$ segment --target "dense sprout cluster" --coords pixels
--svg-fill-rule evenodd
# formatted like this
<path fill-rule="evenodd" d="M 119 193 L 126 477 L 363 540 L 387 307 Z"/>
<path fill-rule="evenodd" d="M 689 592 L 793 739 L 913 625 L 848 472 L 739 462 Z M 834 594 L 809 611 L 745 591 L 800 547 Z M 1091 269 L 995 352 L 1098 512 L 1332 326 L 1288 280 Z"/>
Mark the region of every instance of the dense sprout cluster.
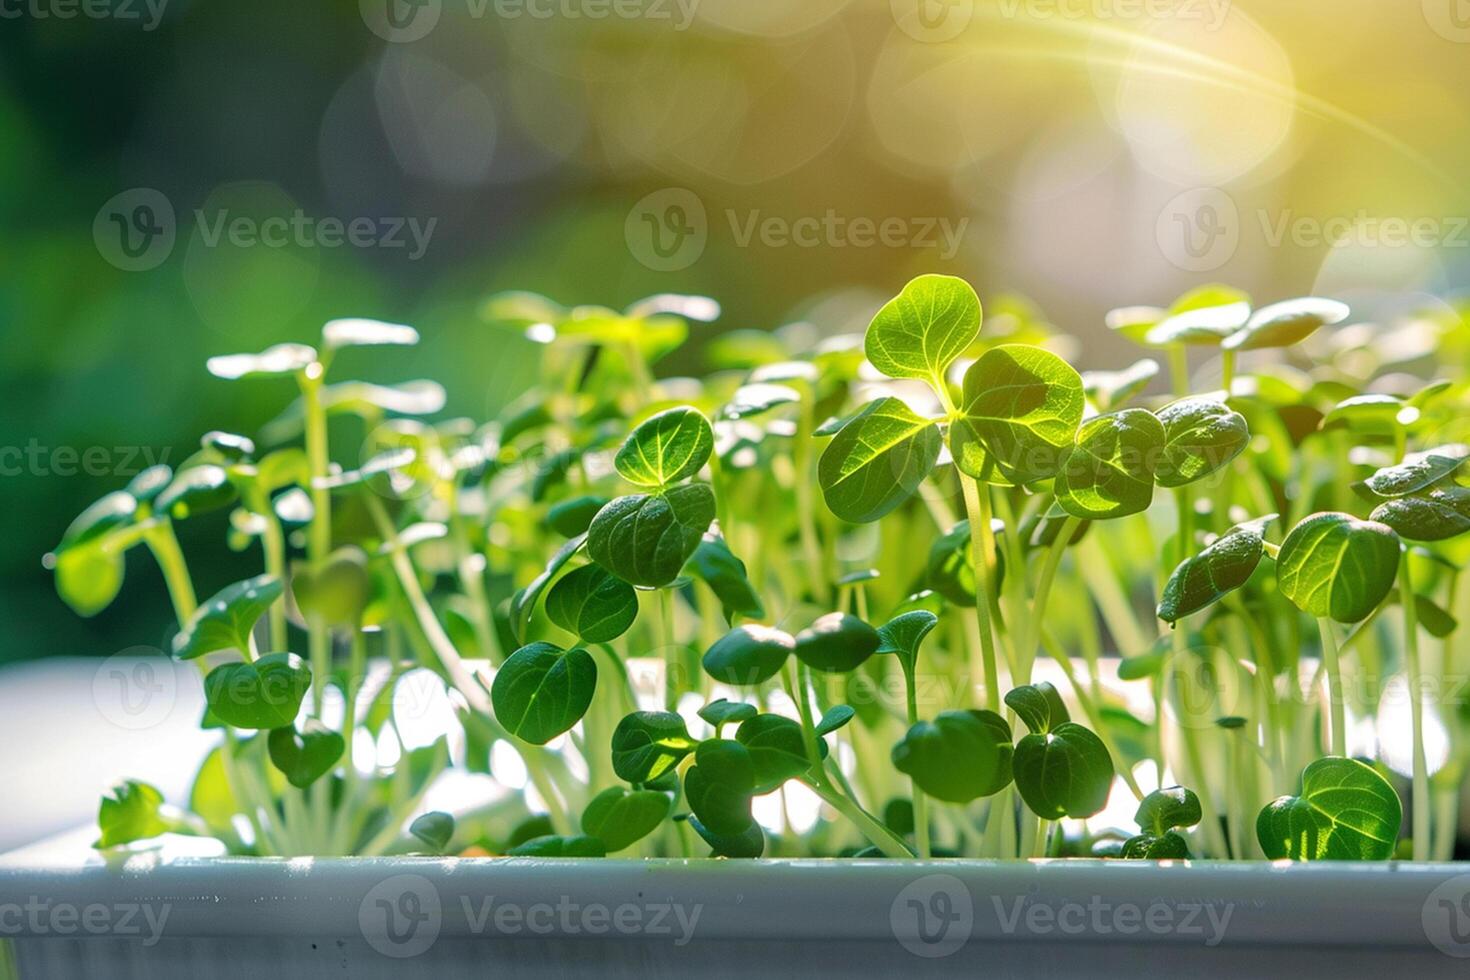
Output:
<path fill-rule="evenodd" d="M 177 472 L 155 467 L 81 514 L 49 559 L 62 597 L 84 616 L 106 607 L 121 590 L 125 552 L 142 545 L 158 560 L 178 616 L 173 655 L 201 668 L 208 726 L 222 732 L 185 808 L 167 807 L 153 786 L 126 782 L 101 804 L 102 848 L 178 832 L 215 836 L 238 854 L 369 854 L 411 851 L 558 856 L 888 856 L 1372 859 L 1450 857 L 1470 724 L 1449 682 L 1466 653 L 1456 620 L 1470 612 L 1463 571 L 1470 491 L 1461 481 L 1469 384 L 1432 374 L 1465 354 L 1470 327 L 1451 304 L 1389 326 L 1353 323 L 1343 303 L 1308 297 L 1257 307 L 1238 290 L 1205 286 L 1164 307 L 1115 310 L 1107 325 L 1154 354 L 1120 370 L 1075 370 L 1067 341 L 1020 302 L 987 319 L 968 283 L 926 274 L 877 311 L 864 336 L 812 336 L 809 326 L 724 333 L 706 348 L 713 370 L 704 378 L 656 378 L 653 366 L 720 309 L 708 298 L 657 295 L 620 312 L 511 292 L 486 301 L 487 329 L 519 331 L 543 346 L 538 382 L 494 422 L 425 421 L 445 405 L 438 385 L 326 381 L 336 353 L 347 346 L 415 344 L 413 329 L 361 319 L 328 323 L 319 348 L 292 344 L 210 360 L 211 373 L 242 384 L 294 380 L 298 398 L 255 439 L 215 431 Z M 227 510 L 230 547 L 261 553 L 264 571 L 198 604 L 174 524 Z M 425 675 L 448 692 L 458 720 L 452 735 L 385 760 L 375 749 L 396 739 L 400 686 Z M 425 812 L 424 797 L 447 767 L 523 789 L 457 813 Z M 352 470 L 334 463 L 333 444 L 365 447 Z M 1136 830 L 1113 815 L 1131 794 Z"/>

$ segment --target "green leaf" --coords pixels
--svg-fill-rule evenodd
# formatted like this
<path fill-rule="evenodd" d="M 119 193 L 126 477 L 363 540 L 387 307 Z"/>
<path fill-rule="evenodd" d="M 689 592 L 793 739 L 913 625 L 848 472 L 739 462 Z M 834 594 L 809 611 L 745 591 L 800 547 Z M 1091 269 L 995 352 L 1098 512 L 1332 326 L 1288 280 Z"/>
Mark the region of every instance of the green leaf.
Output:
<path fill-rule="evenodd" d="M 105 495 L 83 510 L 69 525 L 56 549 L 58 554 L 72 548 L 97 540 L 112 530 L 132 523 L 139 503 L 129 492 L 115 491 Z"/>
<path fill-rule="evenodd" d="M 1303 772 L 1301 795 L 1280 797 L 1261 810 L 1256 826 L 1259 843 L 1268 858 L 1303 860 L 1386 860 L 1393 855 L 1402 820 L 1402 806 L 1396 792 L 1376 770 L 1356 760 L 1329 756 L 1309 764 Z"/>
<path fill-rule="evenodd" d="M 1322 429 L 1345 427 L 1362 432 L 1390 432 L 1400 428 L 1399 417 L 1405 407 L 1404 401 L 1398 397 L 1385 394 L 1372 393 L 1348 397 L 1336 404 L 1321 421 Z"/>
<path fill-rule="evenodd" d="M 345 741 L 342 735 L 327 728 L 315 719 L 308 719 L 299 732 L 293 727 L 282 727 L 271 730 L 267 739 L 268 754 L 272 762 L 294 787 L 304 788 L 332 769 L 345 752 Z"/>
<path fill-rule="evenodd" d="M 788 634 L 776 628 L 754 624 L 746 624 L 731 630 L 713 644 L 703 657 L 703 669 L 713 678 L 724 683 L 739 686 L 754 686 L 762 683 L 779 673 L 796 646 L 796 641 Z"/>
<path fill-rule="evenodd" d="M 602 841 L 609 853 L 623 850 L 653 832 L 669 814 L 672 800 L 665 793 L 649 790 L 629 790 L 622 787 L 612 787 L 598 794 L 589 802 L 582 815 L 581 824 L 584 833 Z"/>
<path fill-rule="evenodd" d="M 1443 639 L 1451 635 L 1458 626 L 1458 622 L 1450 613 L 1426 596 L 1417 594 L 1414 598 L 1418 624 L 1427 632 L 1436 638 Z"/>
<path fill-rule="evenodd" d="M 746 566 L 730 549 L 721 535 L 712 531 L 704 535 L 688 564 L 689 570 L 706 583 L 720 600 L 725 618 L 731 622 L 736 617 L 759 619 L 765 617 L 765 608 L 760 596 L 748 578 Z"/>
<path fill-rule="evenodd" d="M 876 630 L 859 618 L 846 613 L 834 612 L 820 617 L 812 625 L 798 633 L 795 638 L 795 655 L 813 669 L 828 672 L 840 672 L 854 670 L 876 652 L 880 642 Z"/>
<path fill-rule="evenodd" d="M 445 851 L 453 837 L 455 829 L 455 819 L 448 813 L 441 811 L 432 811 L 421 815 L 411 822 L 409 829 L 410 834 L 426 845 L 432 853 L 441 854 Z"/>
<path fill-rule="evenodd" d="M 1105 412 L 1119 408 L 1145 388 L 1159 372 L 1159 364 L 1151 358 L 1143 358 L 1126 368 L 1116 371 L 1085 371 L 1080 375 L 1084 393 L 1100 410 Z"/>
<path fill-rule="evenodd" d="M 1082 423 L 1075 445 L 1054 481 L 1058 504 L 1070 515 L 1086 519 L 1112 519 L 1142 512 L 1151 504 L 1155 487 L 1154 472 L 1164 450 L 1165 436 L 1163 426 L 1155 416 L 1143 409 L 1125 409 L 1118 412 L 1093 418 Z"/>
<path fill-rule="evenodd" d="M 792 719 L 772 714 L 761 714 L 740 724 L 736 734 L 736 741 L 746 749 L 754 771 L 754 795 L 761 795 L 773 791 L 787 780 L 803 774 L 813 766 L 807 752 L 801 725 Z M 696 765 L 702 761 L 696 752 Z"/>
<path fill-rule="evenodd" d="M 1372 511 L 1371 519 L 1389 526 L 1403 538 L 1415 541 L 1440 541 L 1470 531 L 1470 489 L 1450 483 L 1433 487 L 1412 495 L 1398 497 L 1385 501 Z"/>
<path fill-rule="evenodd" d="M 729 419 L 739 419 L 758 416 L 782 405 L 800 402 L 800 393 L 787 385 L 770 383 L 749 383 L 738 388 L 721 410 L 722 417 Z"/>
<path fill-rule="evenodd" d="M 928 554 L 923 575 L 923 585 L 955 605 L 967 608 L 976 606 L 976 588 L 969 521 L 961 520 L 943 535 L 933 540 Z M 992 584 L 997 590 L 1005 579 L 1004 553 L 998 549 Z M 992 531 L 998 536 L 1004 532 L 1004 525 L 998 521 L 992 521 Z"/>
<path fill-rule="evenodd" d="M 1221 346 L 1228 350 L 1251 350 L 1291 346 L 1305 339 L 1322 326 L 1335 324 L 1346 318 L 1350 312 L 1348 305 L 1333 300 L 1314 297 L 1303 297 L 1269 305 L 1256 310 L 1242 328 L 1225 339 Z"/>
<path fill-rule="evenodd" d="M 534 642 L 515 651 L 498 670 L 491 687 L 491 700 L 498 722 L 512 734 L 532 744 L 543 744 L 572 728 L 586 714 L 596 688 L 597 670 L 593 658 L 581 647 L 566 651 L 550 643 Z"/>
<path fill-rule="evenodd" d="M 1255 571 L 1264 553 L 1264 533 L 1266 526 L 1278 516 L 1273 514 L 1235 526 L 1208 546 L 1196 556 L 1188 557 L 1176 568 L 1166 584 L 1156 613 L 1161 620 L 1171 623 L 1208 607 L 1230 592 L 1243 586 Z"/>
<path fill-rule="evenodd" d="M 1058 691 L 1050 682 L 1041 681 L 1036 683 L 1015 688 L 1006 694 L 1004 701 L 1026 725 L 1033 734 L 1043 735 L 1070 719 L 1069 715 Z"/>
<path fill-rule="evenodd" d="M 743 722 L 754 717 L 759 713 L 757 708 L 753 705 L 741 702 L 732 702 L 724 698 L 720 698 L 701 707 L 698 712 L 699 716 L 712 726 L 718 727 L 726 724 Z"/>
<path fill-rule="evenodd" d="M 517 857 L 574 858 L 604 857 L 606 853 L 606 848 L 603 842 L 594 837 L 548 835 L 533 838 L 510 848 L 506 854 Z"/>
<path fill-rule="evenodd" d="M 752 822 L 751 803 L 756 787 L 756 767 L 751 755 L 741 742 L 725 739 L 711 739 L 700 743 L 695 752 L 695 763 L 685 771 L 685 795 L 693 813 L 709 830 L 720 835 L 739 835 L 746 832 Z"/>
<path fill-rule="evenodd" d="M 560 570 L 586 544 L 586 535 L 580 535 L 564 543 L 548 562 L 542 572 L 530 583 L 513 596 L 510 605 L 510 621 L 513 634 L 518 642 L 523 641 L 538 599 L 541 594 Z"/>
<path fill-rule="evenodd" d="M 1343 513 L 1327 512 L 1312 515 L 1297 525 L 1285 539 L 1277 556 L 1277 579 L 1281 592 L 1301 610 L 1319 619 L 1329 617 L 1345 624 L 1366 619 L 1388 594 L 1396 579 L 1400 550 L 1399 536 L 1387 525 L 1358 519 Z"/>
<path fill-rule="evenodd" d="M 1457 470 L 1470 456 L 1470 446 L 1456 443 L 1406 455 L 1401 463 L 1378 470 L 1365 481 L 1369 489 L 1381 497 L 1399 497 L 1420 491 L 1444 479 Z"/>
<path fill-rule="evenodd" d="M 892 751 L 892 762 L 896 769 L 910 776 L 924 793 L 947 802 L 964 803 L 992 795 L 1009 784 L 1012 778 L 1012 737 L 1009 725 L 999 714 L 986 710 L 958 710 L 942 712 L 932 721 L 921 721 L 912 726 Z"/>
<path fill-rule="evenodd" d="M 588 531 L 588 551 L 594 561 L 633 585 L 655 588 L 667 585 L 677 578 L 684 565 L 696 550 L 715 516 L 715 497 L 710 487 L 702 482 L 673 488 L 660 495 L 635 494 L 616 498 L 599 511 Z"/>
<path fill-rule="evenodd" d="M 1179 785 L 1159 789 L 1147 795 L 1141 802 L 1136 812 L 1135 821 L 1143 832 L 1156 836 L 1162 836 L 1168 829 L 1194 827 L 1202 818 L 1202 810 L 1198 796 L 1192 791 Z"/>
<path fill-rule="evenodd" d="M 293 563 L 291 581 L 292 594 L 298 608 L 307 621 L 331 627 L 353 627 L 359 624 L 372 597 L 373 585 L 366 555 L 357 546 L 347 546 L 333 552 L 316 565 L 305 561 Z"/>
<path fill-rule="evenodd" d="M 818 462 L 818 481 L 829 509 L 841 519 L 854 523 L 868 523 L 880 519 L 908 499 L 932 470 L 941 450 L 942 438 L 938 425 L 917 415 L 896 397 L 885 397 L 869 403 L 838 432 L 824 450 Z"/>
<path fill-rule="evenodd" d="M 950 424 L 950 447 L 957 467 L 975 479 L 992 480 L 997 474 L 1009 483 L 1024 484 L 1053 477 L 1073 444 L 1084 412 L 1085 399 L 1080 375 L 1060 357 L 1038 347 L 1008 343 L 986 351 L 965 372 L 960 416 Z"/>
<path fill-rule="evenodd" d="M 633 625 L 638 613 L 637 594 L 631 585 L 597 565 L 587 565 L 572 571 L 557 581 L 547 595 L 545 607 L 548 618 L 559 627 L 578 636 L 584 644 L 609 642 L 626 632 Z"/>
<path fill-rule="evenodd" d="M 101 539 L 69 547 L 54 556 L 55 583 L 58 594 L 74 612 L 84 617 L 93 616 L 107 608 L 120 592 L 125 573 L 124 557 L 121 551 L 108 547 L 106 540 Z"/>
<path fill-rule="evenodd" d="M 1031 810 L 1045 819 L 1086 818 L 1098 813 L 1106 804 L 1114 776 L 1113 762 L 1103 742 L 1088 729 L 1074 722 L 1065 722 L 1044 735 L 1031 734 L 1023 737 L 1016 746 L 1013 762 L 1014 779 L 1021 796 Z"/>
<path fill-rule="evenodd" d="M 1131 306 L 1112 309 L 1105 315 L 1105 324 L 1107 328 L 1135 343 L 1143 344 L 1149 331 L 1168 315 L 1168 311 L 1158 307 L 1148 306 Z"/>
<path fill-rule="evenodd" d="M 1191 857 L 1187 840 L 1177 832 L 1170 830 L 1160 835 L 1140 834 L 1130 838 L 1124 843 L 1119 856 L 1125 859 L 1168 860 L 1186 860 Z"/>
<path fill-rule="evenodd" d="M 764 834 L 759 824 L 753 821 L 744 831 L 736 835 L 722 835 L 713 833 L 691 814 L 689 824 L 712 849 L 713 856 L 720 857 L 753 859 L 761 857 L 765 843 Z"/>
<path fill-rule="evenodd" d="M 98 849 L 105 849 L 132 842 L 156 837 L 171 830 L 174 825 L 160 815 L 163 799 L 161 792 L 150 784 L 134 780 L 127 780 L 114 787 L 109 795 L 102 798 L 98 813 L 99 839 L 93 846 Z"/>
<path fill-rule="evenodd" d="M 632 783 L 646 783 L 657 779 L 676 765 L 699 744 L 689 736 L 682 716 L 672 712 L 638 711 L 624 717 L 617 726 L 611 738 L 611 755 L 614 772 L 620 779 Z"/>
<path fill-rule="evenodd" d="M 1245 449 L 1251 437 L 1245 418 L 1221 401 L 1208 397 L 1190 397 L 1173 402 L 1159 411 L 1157 417 L 1163 427 L 1165 435 L 1164 451 L 1157 464 L 1155 478 L 1158 485 L 1171 488 L 1192 483 L 1224 467 Z"/>
<path fill-rule="evenodd" d="M 1144 339 L 1147 344 L 1161 347 L 1179 344 L 1217 346 L 1244 326 L 1250 315 L 1250 304 L 1244 300 L 1188 309 L 1174 312 L 1149 330 Z"/>
<path fill-rule="evenodd" d="M 928 610 L 916 609 L 898 615 L 878 629 L 879 643 L 876 653 L 897 655 L 907 674 L 912 674 L 916 667 L 919 651 L 924 639 L 938 625 L 938 617 Z"/>
<path fill-rule="evenodd" d="M 234 464 L 246 461 L 255 454 L 255 443 L 246 436 L 217 430 L 212 430 L 201 437 L 201 447 L 207 454 L 227 464 Z"/>
<path fill-rule="evenodd" d="M 263 656 L 252 662 L 236 662 L 215 667 L 205 678 L 204 687 L 210 713 L 224 724 L 241 729 L 275 729 L 292 725 L 299 711 L 301 703 L 311 684 L 311 671 L 299 656 L 281 651 Z"/>
<path fill-rule="evenodd" d="M 343 318 L 329 321 L 324 326 L 322 332 L 324 347 L 329 350 L 350 346 L 366 346 L 389 345 L 411 346 L 419 343 L 419 333 L 411 327 L 363 318 Z"/>
<path fill-rule="evenodd" d="M 283 593 L 283 583 L 273 575 L 260 575 L 228 586 L 198 607 L 173 640 L 173 654 L 181 660 L 188 660 L 219 651 L 250 651 L 250 634 L 257 621 Z"/>
<path fill-rule="evenodd" d="M 818 736 L 823 736 L 838 730 L 847 725 L 856 714 L 855 709 L 845 704 L 838 704 L 827 710 L 815 725 L 815 731 Z"/>
<path fill-rule="evenodd" d="M 303 370 L 317 360 L 317 352 L 312 348 L 303 344 L 286 343 L 273 346 L 258 354 L 240 354 L 216 356 L 208 359 L 206 366 L 209 372 L 219 378 L 227 380 L 288 375 Z"/>
<path fill-rule="evenodd" d="M 225 469 L 214 465 L 200 465 L 190 467 L 178 473 L 168 487 L 158 494 L 153 503 L 155 513 L 166 514 L 176 520 L 181 520 L 227 506 L 237 498 L 238 494 Z"/>
<path fill-rule="evenodd" d="M 973 288 L 964 280 L 954 277 L 928 274 L 917 277 L 904 286 L 900 293 L 878 311 L 866 331 L 864 347 L 867 358 L 881 373 L 893 378 L 911 378 L 929 381 L 938 387 L 944 385 L 944 372 L 978 337 L 982 317 L 981 304 Z"/>
<path fill-rule="evenodd" d="M 714 445 L 711 426 L 702 414 L 690 407 L 684 406 L 669 409 L 652 416 L 636 427 L 616 454 L 614 464 L 619 474 L 630 483 L 646 489 L 666 488 L 697 473 L 709 459 Z"/>
<path fill-rule="evenodd" d="M 609 502 L 609 498 L 592 495 L 585 495 L 558 503 L 548 508 L 547 523 L 555 532 L 567 538 L 574 538 L 585 533 L 599 510 Z"/>
<path fill-rule="evenodd" d="M 172 480 L 172 469 L 163 463 L 146 468 L 131 479 L 125 488 L 125 492 L 133 497 L 139 505 L 151 504 L 157 496 Z"/>

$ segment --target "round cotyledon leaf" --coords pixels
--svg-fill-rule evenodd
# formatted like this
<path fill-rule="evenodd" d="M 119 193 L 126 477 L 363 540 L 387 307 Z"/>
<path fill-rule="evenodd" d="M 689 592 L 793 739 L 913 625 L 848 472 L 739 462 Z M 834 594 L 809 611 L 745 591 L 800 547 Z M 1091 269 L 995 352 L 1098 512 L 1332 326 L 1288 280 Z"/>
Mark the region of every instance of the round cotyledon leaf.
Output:
<path fill-rule="evenodd" d="M 897 397 L 885 397 L 869 403 L 840 429 L 822 453 L 818 465 L 818 481 L 829 509 L 841 519 L 854 523 L 868 523 L 880 519 L 908 499 L 930 473 L 940 453 L 942 438 L 937 424 L 916 414 Z"/>
<path fill-rule="evenodd" d="M 668 487 L 697 473 L 709 459 L 714 445 L 712 429 L 707 419 L 694 408 L 683 406 L 663 411 L 645 420 L 633 430 L 615 456 L 614 466 L 624 479 L 642 488 L 653 489 Z"/>
<path fill-rule="evenodd" d="M 695 749 L 698 742 L 689 736 L 684 719 L 678 713 L 655 711 L 638 711 L 624 717 L 615 728 L 611 740 L 611 755 L 614 772 L 619 778 L 632 783 L 647 783 L 664 775 Z"/>
<path fill-rule="evenodd" d="M 253 661 L 226 664 L 215 668 L 205 676 L 204 687 L 210 715 L 224 724 L 241 729 L 274 729 L 289 726 L 294 722 L 303 699 L 311 684 L 311 671 L 299 656 L 281 652 L 265 655 Z"/>
<path fill-rule="evenodd" d="M 1381 497 L 1399 497 L 1420 491 L 1446 478 L 1461 466 L 1470 456 L 1470 446 L 1456 443 L 1408 454 L 1401 463 L 1379 469 L 1365 481 L 1368 488 Z"/>
<path fill-rule="evenodd" d="M 1082 380 L 1078 372 L 1057 355 L 1038 347 L 1009 343 L 992 348 L 980 356 L 965 373 L 960 414 L 950 425 L 950 448 L 957 467 L 976 479 L 989 480 L 999 475 L 1007 483 L 1024 484 L 1053 477 L 1074 442 L 1085 408 Z"/>
<path fill-rule="evenodd" d="M 956 277 L 928 274 L 913 279 L 875 315 L 865 334 L 864 349 L 868 360 L 887 377 L 921 379 L 942 385 L 946 368 L 966 350 L 979 334 L 982 316 L 981 304 L 973 288 L 965 281 Z"/>
<path fill-rule="evenodd" d="M 796 649 L 796 641 L 792 636 L 776 628 L 755 624 L 744 624 L 730 631 L 712 645 L 703 657 L 703 668 L 713 678 L 723 683 L 741 686 L 758 685 L 776 675 L 786 663 L 788 656 Z"/>
<path fill-rule="evenodd" d="M 609 642 L 626 632 L 635 621 L 638 611 L 637 594 L 632 586 L 598 565 L 586 565 L 572 571 L 558 580 L 547 594 L 545 608 L 548 618 L 559 627 L 577 636 L 585 643 Z"/>
<path fill-rule="evenodd" d="M 1372 520 L 1385 524 L 1392 528 L 1403 538 L 1415 541 L 1437 541 L 1455 537 L 1470 530 L 1470 488 L 1447 482 L 1416 493 L 1387 500 L 1374 509 L 1370 516 Z"/>
<path fill-rule="evenodd" d="M 1010 726 L 1002 716 L 987 710 L 957 710 L 942 712 L 932 721 L 922 721 L 912 726 L 892 751 L 892 762 L 896 769 L 910 776 L 926 794 L 947 802 L 964 803 L 996 793 L 1011 781 L 1013 752 Z"/>
<path fill-rule="evenodd" d="M 294 787 L 304 788 L 331 770 L 342 756 L 345 748 L 345 741 L 342 735 L 329 729 L 314 719 L 308 719 L 299 731 L 291 726 L 272 729 L 267 739 L 268 754 L 273 764 Z"/>
<path fill-rule="evenodd" d="M 1178 400 L 1160 409 L 1157 416 L 1165 432 L 1164 450 L 1159 458 L 1154 477 L 1159 486 L 1171 488 L 1193 483 L 1226 465 L 1243 451 L 1249 442 L 1250 434 L 1245 418 L 1218 399 L 1198 396 Z"/>
<path fill-rule="evenodd" d="M 1390 526 L 1373 521 L 1365 521 L 1344 513 L 1324 512 L 1306 518 L 1285 537 L 1277 557 L 1277 580 L 1281 593 L 1307 614 L 1351 624 L 1367 617 L 1386 598 L 1396 579 L 1400 552 L 1400 539 Z"/>
<path fill-rule="evenodd" d="M 667 794 L 651 790 L 629 790 L 623 787 L 615 786 L 601 792 L 590 801 L 582 814 L 581 823 L 584 833 L 603 842 L 607 852 L 612 853 L 630 846 L 656 829 L 669 814 L 672 802 Z"/>
<path fill-rule="evenodd" d="M 1271 515 L 1238 525 L 1217 539 L 1197 555 L 1189 557 L 1176 568 L 1166 584 L 1157 609 L 1157 616 L 1165 622 L 1173 623 L 1212 604 L 1230 592 L 1243 586 L 1255 571 L 1264 553 L 1264 529 L 1277 515 Z"/>
<path fill-rule="evenodd" d="M 1087 818 L 1099 812 L 1106 804 L 1114 776 L 1113 762 L 1104 744 L 1093 732 L 1074 722 L 1064 722 L 1045 734 L 1033 734 L 1023 737 L 1016 746 L 1013 761 L 1014 777 L 1022 798 L 1033 812 L 1046 819 Z"/>
<path fill-rule="evenodd" d="M 695 752 L 695 763 L 685 773 L 685 795 L 693 813 L 709 830 L 720 835 L 741 835 L 752 824 L 751 805 L 757 784 L 756 766 L 746 746 L 733 739 L 710 739 L 700 743 Z"/>
<path fill-rule="evenodd" d="M 1085 519 L 1112 519 L 1142 512 L 1152 503 L 1155 486 L 1154 473 L 1165 447 L 1165 432 L 1157 417 L 1145 410 L 1131 408 L 1089 419 L 1080 426 L 1076 442 L 1054 480 L 1058 505 L 1070 515 Z"/>
<path fill-rule="evenodd" d="M 587 549 L 593 560 L 630 584 L 652 588 L 662 587 L 674 581 L 699 545 L 715 516 L 715 497 L 710 487 L 702 482 L 672 488 L 661 494 L 637 494 L 615 498 L 600 510 L 587 531 Z"/>
<path fill-rule="evenodd" d="M 877 651 L 880 641 L 877 631 L 862 619 L 846 613 L 833 612 L 819 618 L 795 636 L 794 651 L 797 657 L 813 669 L 828 672 L 841 672 L 855 669 Z"/>
<path fill-rule="evenodd" d="M 181 660 L 194 659 L 216 651 L 229 650 L 245 651 L 249 649 L 250 636 L 256 622 L 283 593 L 284 587 L 280 579 L 271 575 L 261 575 L 228 586 L 199 606 L 173 640 L 173 654 Z"/>
<path fill-rule="evenodd" d="M 1251 350 L 1291 346 L 1305 339 L 1322 326 L 1335 324 L 1346 318 L 1350 312 L 1348 305 L 1337 301 L 1318 297 L 1302 297 L 1269 305 L 1256 310 L 1242 327 L 1224 340 L 1221 346 L 1228 350 Z"/>
<path fill-rule="evenodd" d="M 1263 809 L 1257 819 L 1257 838 L 1269 859 L 1320 860 L 1385 860 L 1393 855 L 1402 820 L 1402 805 L 1395 790 L 1375 769 L 1353 759 L 1329 757 L 1310 763 L 1302 773 L 1302 790 L 1300 795 L 1279 797 Z"/>
<path fill-rule="evenodd" d="M 517 650 L 499 667 L 491 687 L 491 699 L 497 719 L 510 733 L 532 744 L 543 744 L 572 728 L 587 711 L 595 691 L 597 674 L 595 662 L 587 651 L 579 648 L 567 651 L 547 642 L 535 642 Z"/>

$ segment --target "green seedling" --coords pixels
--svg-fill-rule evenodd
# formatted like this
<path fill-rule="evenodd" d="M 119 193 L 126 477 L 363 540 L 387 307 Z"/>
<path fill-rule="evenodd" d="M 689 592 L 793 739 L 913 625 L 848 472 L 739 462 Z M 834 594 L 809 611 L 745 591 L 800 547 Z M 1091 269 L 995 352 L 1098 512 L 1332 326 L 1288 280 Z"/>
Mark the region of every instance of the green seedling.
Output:
<path fill-rule="evenodd" d="M 704 348 L 712 370 L 700 377 L 668 377 L 663 360 L 720 307 L 708 298 L 660 294 L 618 310 L 508 292 L 483 304 L 484 327 L 535 342 L 540 368 L 496 419 L 436 421 L 447 393 L 431 380 L 375 385 L 332 375 L 346 349 L 416 344 L 412 328 L 369 320 L 333 320 L 315 347 L 292 343 L 208 362 L 219 382 L 280 389 L 285 408 L 257 434 L 212 430 L 177 470 L 155 466 L 85 509 L 46 558 L 61 598 L 83 616 L 97 615 L 121 595 L 130 551 L 152 555 L 177 615 L 171 654 L 199 668 L 216 743 L 179 808 L 146 783 L 125 782 L 101 802 L 99 848 L 137 847 L 165 833 L 209 834 L 243 855 L 447 854 L 469 847 L 534 858 L 825 856 L 1018 859 L 1083 854 L 1142 860 L 1449 858 L 1457 825 L 1455 781 L 1470 753 L 1470 714 L 1428 700 L 1461 649 L 1470 600 L 1466 418 L 1470 381 L 1410 377 L 1392 353 L 1336 328 L 1351 312 L 1335 300 L 1307 296 L 1261 307 L 1229 286 L 1206 285 L 1165 306 L 1114 310 L 1106 325 L 1153 355 L 1133 362 L 1069 364 L 1063 339 L 1024 302 L 986 311 L 966 281 L 924 274 L 876 311 L 865 333 L 812 340 L 808 327 L 726 333 Z M 494 783 L 511 752 L 527 786 L 491 812 L 425 813 L 424 797 L 447 767 Z M 176 530 L 187 521 L 192 542 L 217 534 L 250 565 L 201 605 Z M 459 732 L 424 747 L 405 744 L 398 724 L 415 683 L 447 691 Z M 1411 696 L 1412 731 L 1376 730 L 1381 691 L 1400 673 Z M 1470 343 L 1465 311 L 1423 315 L 1450 351 Z M 1444 768 L 1431 773 L 1423 734 L 1433 716 L 1449 742 Z M 1140 832 L 1125 839 L 1112 818 L 1131 796 Z M 1404 751 L 1355 759 L 1390 740 Z"/>

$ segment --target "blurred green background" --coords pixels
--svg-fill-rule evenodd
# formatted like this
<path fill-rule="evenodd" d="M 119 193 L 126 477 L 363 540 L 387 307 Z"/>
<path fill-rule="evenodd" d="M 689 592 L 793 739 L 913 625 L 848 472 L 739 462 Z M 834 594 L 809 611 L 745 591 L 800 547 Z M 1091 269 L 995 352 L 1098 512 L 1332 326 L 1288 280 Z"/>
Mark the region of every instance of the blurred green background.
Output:
<path fill-rule="evenodd" d="M 1311 291 L 1346 299 L 1360 320 L 1429 302 L 1468 281 L 1470 13 L 1463 1 L 990 0 L 381 0 L 232 4 L 182 0 L 0 0 L 0 330 L 0 475 L 7 532 L 0 540 L 0 661 L 162 644 L 169 611 L 152 563 L 135 553 L 121 602 L 88 622 L 60 603 L 39 560 L 78 510 L 152 460 L 181 461 L 210 427 L 251 432 L 291 397 L 290 382 L 229 385 L 204 373 L 206 356 L 313 338 L 329 317 L 369 316 L 417 325 L 426 342 L 410 354 L 348 353 L 334 376 L 441 379 L 454 412 L 487 418 L 529 381 L 530 345 L 485 329 L 474 309 L 493 289 L 529 288 L 565 301 L 619 305 L 658 291 L 713 295 L 726 311 L 659 371 L 695 371 L 714 332 L 808 320 L 824 333 L 860 329 L 882 297 L 922 270 L 966 275 L 989 301 L 1015 290 L 1080 340 L 1082 367 L 1118 367 L 1134 356 L 1101 323 L 1112 306 L 1161 302 L 1202 281 L 1231 280 L 1263 302 Z M 222 548 L 223 516 L 183 527 L 202 595 L 255 569 Z M 310 222 L 326 217 L 367 229 L 355 245 Z M 273 218 L 309 229 L 261 241 Z M 242 234 L 213 234 L 238 219 Z"/>

